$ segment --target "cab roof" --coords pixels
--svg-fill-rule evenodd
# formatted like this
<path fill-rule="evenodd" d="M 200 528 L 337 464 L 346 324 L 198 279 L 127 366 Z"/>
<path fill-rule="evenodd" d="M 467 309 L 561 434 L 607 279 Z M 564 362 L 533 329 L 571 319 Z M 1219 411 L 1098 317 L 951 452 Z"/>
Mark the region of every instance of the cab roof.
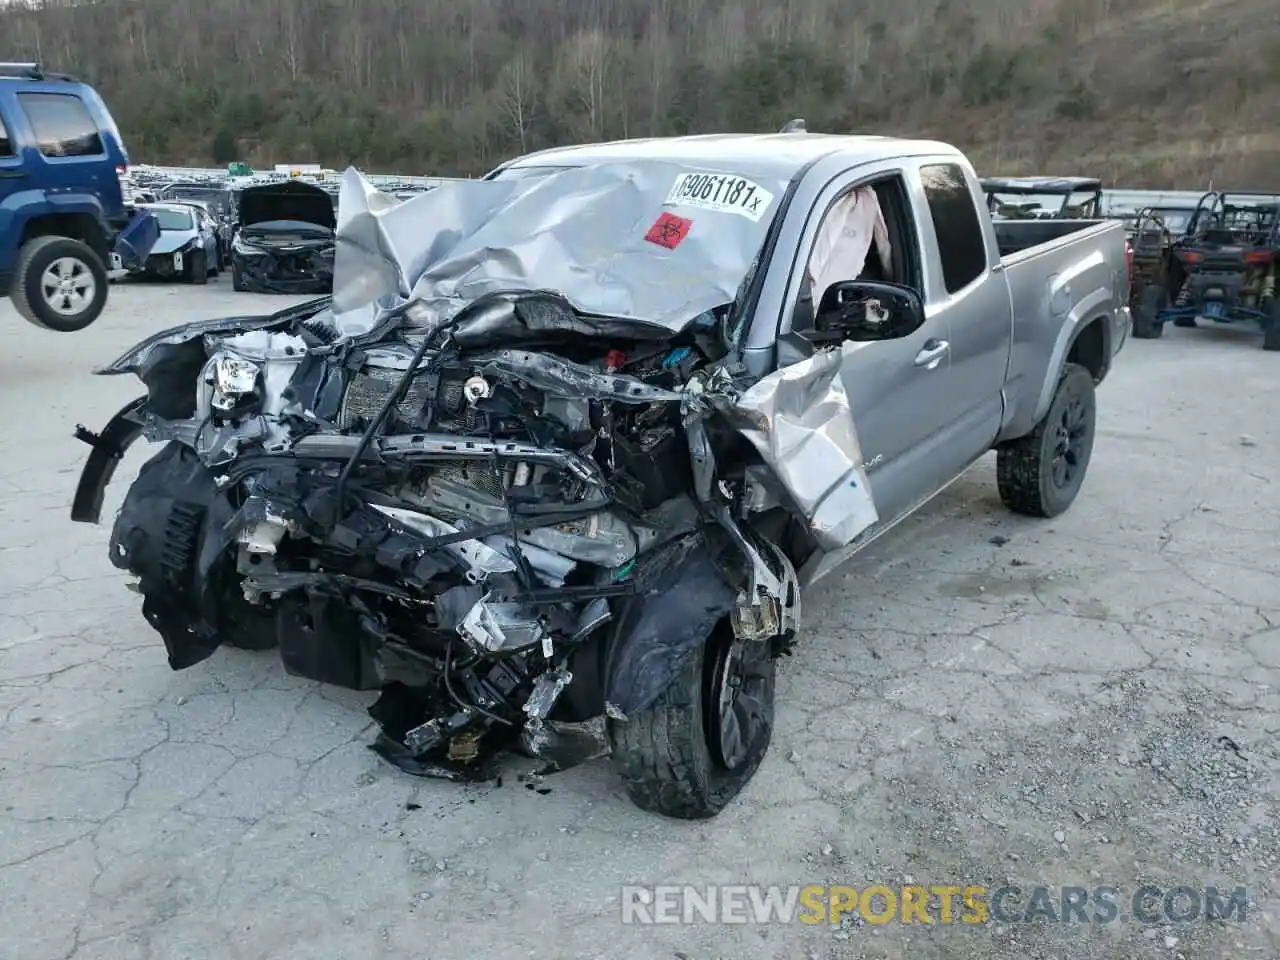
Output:
<path fill-rule="evenodd" d="M 499 170 L 545 167 L 573 167 L 642 160 L 731 169 L 736 167 L 768 172 L 788 181 L 813 162 L 838 155 L 848 160 L 850 165 L 897 157 L 937 154 L 960 155 L 954 146 L 938 142 L 887 137 L 788 132 L 767 134 L 715 134 L 662 138 L 635 139 L 552 148 L 519 157 L 502 166 Z"/>

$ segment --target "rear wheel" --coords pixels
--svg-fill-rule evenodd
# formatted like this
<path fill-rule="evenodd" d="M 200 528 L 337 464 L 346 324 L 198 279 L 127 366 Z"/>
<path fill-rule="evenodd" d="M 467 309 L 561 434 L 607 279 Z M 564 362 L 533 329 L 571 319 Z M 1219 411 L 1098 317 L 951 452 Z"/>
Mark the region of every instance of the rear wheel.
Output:
<path fill-rule="evenodd" d="M 233 264 L 231 269 L 232 273 L 232 282 L 233 290 L 237 292 L 245 292 L 247 288 L 242 278 L 240 270 Z"/>
<path fill-rule="evenodd" d="M 10 293 L 15 308 L 25 319 L 39 327 L 58 332 L 77 332 L 89 326 L 101 315 L 106 303 L 108 288 L 108 274 L 103 262 L 90 246 L 79 240 L 60 236 L 43 236 L 31 239 L 21 248 Z"/>
<path fill-rule="evenodd" d="M 608 721 L 614 761 L 630 799 L 642 809 L 680 819 L 705 819 L 718 815 L 752 778 L 769 746 L 773 727 L 776 665 L 770 641 L 737 641 L 727 621 L 723 621 L 704 645 L 692 655 L 674 681 L 650 708 L 623 721 Z"/>
<path fill-rule="evenodd" d="M 1164 325 L 1158 321 L 1158 316 L 1167 304 L 1167 296 L 1163 287 L 1153 284 L 1147 286 L 1142 292 L 1137 305 L 1133 312 L 1132 334 L 1135 339 L 1155 339 L 1161 337 Z"/>
<path fill-rule="evenodd" d="M 192 284 L 203 285 L 208 284 L 209 270 L 207 256 L 204 251 L 195 251 L 190 254 L 187 262 L 188 278 Z"/>
<path fill-rule="evenodd" d="M 999 446 L 997 454 L 997 479 L 1001 499 L 1010 510 L 1024 515 L 1048 518 L 1061 514 L 1073 503 L 1082 485 L 1090 461 L 1095 429 L 1096 403 L 1093 378 L 1087 369 L 1077 364 L 1068 364 L 1060 380 L 1048 413 L 1030 434 Z"/>
<path fill-rule="evenodd" d="M 1263 322 L 1263 349 L 1267 351 L 1280 351 L 1280 297 L 1271 297 L 1266 307 L 1267 315 Z"/>

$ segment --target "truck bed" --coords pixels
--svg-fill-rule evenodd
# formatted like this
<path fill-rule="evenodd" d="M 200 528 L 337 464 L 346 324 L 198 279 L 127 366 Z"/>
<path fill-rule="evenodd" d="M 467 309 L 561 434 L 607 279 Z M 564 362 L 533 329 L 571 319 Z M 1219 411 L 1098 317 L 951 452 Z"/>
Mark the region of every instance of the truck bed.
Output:
<path fill-rule="evenodd" d="M 1074 328 L 1127 302 L 1127 286 L 1124 224 L 1118 220 L 1065 219 L 1038 221 L 997 221 L 993 223 L 1009 289 L 1014 327 L 1006 394 L 1012 401 L 1012 436 L 1031 428 L 1040 407 L 1046 403 L 1055 383 L 1049 372 L 1062 364 Z M 1113 320 L 1112 340 L 1124 336 L 1121 320 Z"/>
<path fill-rule="evenodd" d="M 1006 260 L 1069 235 L 1111 221 L 1098 219 L 1057 219 L 1053 220 L 993 220 L 1000 256 Z"/>

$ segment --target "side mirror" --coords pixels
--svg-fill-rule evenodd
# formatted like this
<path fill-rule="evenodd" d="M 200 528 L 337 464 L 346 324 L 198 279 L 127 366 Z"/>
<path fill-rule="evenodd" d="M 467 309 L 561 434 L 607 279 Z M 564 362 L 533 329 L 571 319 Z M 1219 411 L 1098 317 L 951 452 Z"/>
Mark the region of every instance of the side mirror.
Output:
<path fill-rule="evenodd" d="M 815 319 L 813 339 L 863 342 L 896 339 L 908 335 L 918 329 L 926 321 L 922 297 L 913 289 L 902 284 L 874 281 L 846 281 L 831 285 L 823 294 Z"/>

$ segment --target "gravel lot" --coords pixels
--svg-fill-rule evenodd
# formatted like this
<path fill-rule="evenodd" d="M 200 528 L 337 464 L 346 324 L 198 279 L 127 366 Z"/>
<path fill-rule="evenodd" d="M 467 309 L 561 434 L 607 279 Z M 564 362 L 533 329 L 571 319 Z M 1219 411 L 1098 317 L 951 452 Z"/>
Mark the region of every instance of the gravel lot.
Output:
<path fill-rule="evenodd" d="M 632 808 L 604 762 L 549 778 L 549 794 L 523 789 L 516 760 L 500 788 L 413 781 L 373 755 L 366 697 L 286 677 L 275 655 L 227 650 L 182 674 L 168 670 L 162 646 L 106 557 L 107 530 L 71 524 L 67 508 L 87 448 L 71 439 L 76 421 L 97 429 L 139 390 L 136 381 L 87 375 L 145 334 L 187 319 L 267 311 L 288 301 L 233 293 L 225 276 L 208 287 L 118 285 L 105 318 L 82 335 L 50 335 L 24 323 L 0 300 L 0 409 L 4 410 L 0 502 L 0 957 L 15 960 L 179 960 L 183 958 L 682 958 L 1280 957 L 1276 735 L 1280 722 L 1280 356 L 1262 353 L 1254 332 L 1169 330 L 1162 341 L 1129 343 L 1100 394 L 1100 433 L 1082 499 L 1056 522 L 1027 522 L 1003 511 L 986 461 L 809 599 L 803 646 L 781 669 L 779 726 L 771 753 L 750 789 L 715 822 L 668 823 Z M 618 899 L 623 883 L 902 883 L 1116 885 L 1124 899 L 1140 885 L 1249 887 L 1247 922 L 1176 926 L 1004 924 L 933 926 L 621 926 Z M 113 511 L 126 483 L 117 478 L 107 508 Z M 150 453 L 134 449 L 126 476 Z"/>

